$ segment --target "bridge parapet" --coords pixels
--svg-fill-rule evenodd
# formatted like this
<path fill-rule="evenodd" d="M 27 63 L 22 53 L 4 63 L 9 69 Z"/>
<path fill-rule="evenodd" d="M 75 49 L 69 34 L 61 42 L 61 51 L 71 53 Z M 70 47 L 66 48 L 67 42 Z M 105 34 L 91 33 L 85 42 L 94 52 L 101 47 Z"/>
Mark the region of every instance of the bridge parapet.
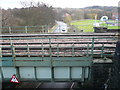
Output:
<path fill-rule="evenodd" d="M 115 44 L 116 40 L 113 38 L 92 37 L 33 37 L 27 37 L 29 38 L 23 37 L 25 38 L 3 38 L 0 40 L 4 43 L 1 46 L 1 52 L 2 52 L 0 56 L 2 62 L 1 63 L 1 76 L 3 79 L 7 79 L 11 78 L 12 74 L 16 74 L 19 78 L 21 80 L 26 80 L 31 79 L 40 80 L 57 81 L 55 80 L 62 81 L 67 81 L 65 80 L 74 81 L 83 81 L 86 79 L 90 79 L 91 71 L 91 66 L 94 59 L 95 58 L 111 58 L 114 53 Z"/>

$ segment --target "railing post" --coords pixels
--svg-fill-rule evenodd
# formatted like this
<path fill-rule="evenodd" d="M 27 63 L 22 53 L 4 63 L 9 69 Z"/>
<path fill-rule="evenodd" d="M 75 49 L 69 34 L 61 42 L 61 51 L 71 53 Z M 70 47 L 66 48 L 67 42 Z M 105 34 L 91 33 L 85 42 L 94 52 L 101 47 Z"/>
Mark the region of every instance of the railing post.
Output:
<path fill-rule="evenodd" d="M 49 31 L 50 27 L 51 26 L 47 25 L 47 30 L 44 32 L 47 33 Z"/>
<path fill-rule="evenodd" d="M 42 59 L 44 56 L 44 50 L 43 41 L 41 47 L 42 45 Z"/>
<path fill-rule="evenodd" d="M 47 25 L 44 25 L 44 32 L 42 33 L 45 33 L 47 29 Z"/>
<path fill-rule="evenodd" d="M 59 44 L 57 44 L 57 57 L 59 57 Z"/>
<path fill-rule="evenodd" d="M 30 51 L 28 41 L 27 43 L 27 49 L 28 57 L 30 57 Z"/>
<path fill-rule="evenodd" d="M 14 57 L 14 54 L 13 43 L 10 37 L 10 41 L 11 49 L 12 57 Z"/>
<path fill-rule="evenodd" d="M 51 41 L 51 37 L 49 37 L 49 51 L 50 57 L 50 61 L 51 65 L 50 63 L 51 73 L 51 81 L 53 81 L 54 77 L 54 70 L 52 57 L 52 50 Z"/>
<path fill-rule="evenodd" d="M 89 55 L 89 42 L 87 45 L 87 58 Z"/>
<path fill-rule="evenodd" d="M 92 39 L 92 43 L 91 52 L 92 58 L 94 54 L 94 37 Z"/>
<path fill-rule="evenodd" d="M 104 57 L 104 43 L 102 43 L 102 48 L 101 53 L 101 57 Z"/>
<path fill-rule="evenodd" d="M 72 57 L 76 56 L 75 55 L 74 44 L 73 42 L 72 49 Z"/>
<path fill-rule="evenodd" d="M 29 27 L 25 26 L 25 31 L 26 35 L 28 32 L 28 28 Z"/>
<path fill-rule="evenodd" d="M 15 50 L 14 45 L 11 39 L 10 37 L 10 39 L 11 51 L 12 52 L 13 62 L 14 66 L 16 66 L 15 63 Z"/>
<path fill-rule="evenodd" d="M 44 26 L 42 24 L 42 29 L 41 33 L 44 33 Z"/>
<path fill-rule="evenodd" d="M 10 26 L 9 28 L 9 33 L 11 34 L 12 33 L 11 28 Z"/>
<path fill-rule="evenodd" d="M 50 59 L 52 56 L 51 45 L 51 37 L 49 37 L 49 49 Z"/>

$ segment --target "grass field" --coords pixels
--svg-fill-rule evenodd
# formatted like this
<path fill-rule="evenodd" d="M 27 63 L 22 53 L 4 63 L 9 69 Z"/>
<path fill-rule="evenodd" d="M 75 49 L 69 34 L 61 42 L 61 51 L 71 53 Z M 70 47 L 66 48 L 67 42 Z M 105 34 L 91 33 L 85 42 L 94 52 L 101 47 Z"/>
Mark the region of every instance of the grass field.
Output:
<path fill-rule="evenodd" d="M 108 26 L 108 29 L 120 29 L 120 26 Z"/>
<path fill-rule="evenodd" d="M 83 32 L 94 32 L 93 26 L 94 28 L 93 24 L 95 23 L 95 20 L 90 20 L 86 19 L 88 20 L 83 20 L 71 22 L 70 26 L 71 25 L 74 25 L 79 31 L 83 30 Z M 96 24 L 97 23 L 101 22 L 100 26 L 103 27 L 108 27 L 108 29 L 116 29 L 120 28 L 120 27 L 116 26 L 112 26 L 108 25 L 104 22 L 99 21 L 101 20 L 96 20 Z M 111 20 L 108 22 L 112 22 L 115 23 L 113 22 L 115 21 Z"/>
<path fill-rule="evenodd" d="M 79 30 L 83 30 L 83 32 L 94 32 L 93 26 L 94 20 L 82 20 L 80 21 L 76 21 L 71 23 L 71 25 L 73 25 Z"/>

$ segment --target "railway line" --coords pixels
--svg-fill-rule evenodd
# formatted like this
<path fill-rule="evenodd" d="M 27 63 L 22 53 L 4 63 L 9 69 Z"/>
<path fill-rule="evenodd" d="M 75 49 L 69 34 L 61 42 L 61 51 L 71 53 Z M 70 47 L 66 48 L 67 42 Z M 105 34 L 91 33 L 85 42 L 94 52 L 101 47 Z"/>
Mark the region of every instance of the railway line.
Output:
<path fill-rule="evenodd" d="M 29 37 L 24 36 L 26 37 L 20 35 L 19 37 L 17 36 L 12 36 L 12 38 L 10 34 L 9 38 L 7 35 L 7 37 L 3 35 L 3 36 L 0 41 L 2 49 L 2 53 L 3 57 L 7 55 L 7 56 L 11 56 L 12 55 L 11 46 L 14 47 L 14 53 L 17 57 L 22 56 L 41 56 L 43 57 L 52 55 L 53 57 L 70 56 L 84 56 L 89 55 L 93 53 L 91 49 L 92 49 L 93 45 L 94 45 L 93 52 L 94 50 L 94 56 L 96 52 L 96 57 L 102 53 L 104 53 L 104 55 L 111 54 L 111 56 L 113 55 L 115 46 L 117 40 L 116 39 L 115 34 L 112 33 L 112 34 L 92 34 L 91 33 L 89 34 L 54 34 L 50 34 L 34 35 L 34 37 L 32 37 L 29 35 L 28 35 Z M 104 48 L 104 52 L 103 50 Z"/>
<path fill-rule="evenodd" d="M 44 36 L 44 37 L 48 36 L 55 37 L 53 36 L 57 37 L 62 36 L 68 37 L 66 36 L 93 36 L 94 37 L 99 36 L 103 37 L 101 36 L 108 37 L 106 36 L 111 37 L 116 36 L 117 38 L 118 34 L 119 33 L 90 33 L 92 32 L 88 33 L 83 33 L 85 32 L 81 33 L 58 33 L 60 34 L 56 33 L 44 34 L 1 34 L 0 37 L 40 37 Z"/>

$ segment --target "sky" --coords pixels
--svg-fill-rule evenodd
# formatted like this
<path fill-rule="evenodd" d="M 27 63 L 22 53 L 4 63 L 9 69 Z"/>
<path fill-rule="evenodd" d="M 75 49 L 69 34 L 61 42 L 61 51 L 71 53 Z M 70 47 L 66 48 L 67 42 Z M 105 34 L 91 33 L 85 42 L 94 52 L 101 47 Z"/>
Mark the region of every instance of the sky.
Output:
<path fill-rule="evenodd" d="M 54 7 L 69 8 L 84 8 L 85 7 L 98 5 L 99 6 L 118 6 L 118 3 L 120 0 L 0 0 L 0 7 L 5 9 L 12 8 L 10 9 L 15 8 L 21 8 L 22 6 L 20 2 L 25 2 L 26 1 L 27 2 L 34 1 L 38 2 L 36 1 L 42 2 Z"/>

